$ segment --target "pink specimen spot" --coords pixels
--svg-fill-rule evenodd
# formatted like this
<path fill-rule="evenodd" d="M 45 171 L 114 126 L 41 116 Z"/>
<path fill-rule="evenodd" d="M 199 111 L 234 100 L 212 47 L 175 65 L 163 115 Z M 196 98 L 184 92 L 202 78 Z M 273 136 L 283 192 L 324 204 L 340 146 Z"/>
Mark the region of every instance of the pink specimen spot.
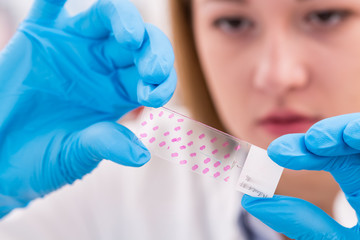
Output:
<path fill-rule="evenodd" d="M 228 165 L 224 167 L 224 171 L 227 171 L 231 168 L 230 165 Z"/>
<path fill-rule="evenodd" d="M 151 143 L 152 143 L 156 140 L 155 137 L 153 137 L 148 141 Z"/>
<path fill-rule="evenodd" d="M 154 117 L 152 113 L 150 113 L 150 120 L 153 120 Z"/>
<path fill-rule="evenodd" d="M 196 155 L 196 153 L 191 153 L 190 155 L 191 157 L 195 157 Z"/>
<path fill-rule="evenodd" d="M 218 167 L 221 163 L 222 162 L 218 161 L 214 164 L 214 167 Z"/>
<path fill-rule="evenodd" d="M 198 169 L 198 165 L 195 164 L 192 168 L 192 170 L 196 171 L 194 170 Z"/>
<path fill-rule="evenodd" d="M 187 132 L 187 135 L 191 135 L 193 132 L 193 130 L 191 130 Z"/>
<path fill-rule="evenodd" d="M 164 112 L 162 110 L 159 114 L 159 117 L 163 116 Z"/>
<path fill-rule="evenodd" d="M 179 162 L 181 163 L 179 164 L 183 165 L 187 164 L 187 161 L 185 160 L 183 160 Z"/>
<path fill-rule="evenodd" d="M 169 116 L 170 119 L 174 117 L 174 114 L 172 112 Z"/>
<path fill-rule="evenodd" d="M 181 141 L 181 137 L 177 137 L 179 138 L 174 138 L 170 141 L 174 142 L 177 142 Z"/>
<path fill-rule="evenodd" d="M 209 163 L 211 160 L 210 158 L 206 158 L 204 161 L 205 164 Z"/>
<path fill-rule="evenodd" d="M 191 141 L 187 144 L 189 147 L 193 145 L 193 141 Z"/>
<path fill-rule="evenodd" d="M 229 145 L 229 143 L 228 142 L 224 142 L 222 146 L 225 147 Z"/>
<path fill-rule="evenodd" d="M 155 131 L 159 129 L 159 126 L 156 126 L 152 129 Z"/>
<path fill-rule="evenodd" d="M 242 147 L 239 145 L 237 145 L 235 148 L 236 152 L 237 151 Z"/>
<path fill-rule="evenodd" d="M 186 147 L 187 146 L 183 145 L 181 146 L 180 147 L 181 151 L 182 150 L 186 149 Z"/>
<path fill-rule="evenodd" d="M 225 155 L 224 158 L 225 159 L 229 158 L 230 156 L 229 152 L 228 154 Z"/>
<path fill-rule="evenodd" d="M 217 139 L 215 136 L 212 140 L 211 138 L 211 142 L 214 143 Z"/>
<path fill-rule="evenodd" d="M 215 154 L 219 151 L 216 149 L 212 151 L 212 154 Z"/>
<path fill-rule="evenodd" d="M 178 131 L 182 128 L 179 126 L 177 127 L 173 130 Z"/>
<path fill-rule="evenodd" d="M 220 176 L 220 174 L 221 173 L 217 172 L 213 175 L 214 177 L 215 178 L 216 178 Z"/>
<path fill-rule="evenodd" d="M 180 122 L 184 122 L 184 119 L 179 119 L 176 121 Z"/>
<path fill-rule="evenodd" d="M 201 139 L 205 137 L 205 134 L 201 134 L 199 137 L 199 139 Z"/>
<path fill-rule="evenodd" d="M 223 180 L 226 182 L 228 182 L 230 178 L 231 177 L 227 177 Z"/>
<path fill-rule="evenodd" d="M 148 123 L 145 121 L 140 124 L 143 126 L 144 126 Z"/>
<path fill-rule="evenodd" d="M 139 137 L 144 138 L 148 136 L 146 133 L 143 133 L 139 135 L 141 136 Z"/>
<path fill-rule="evenodd" d="M 209 172 L 209 168 L 205 168 L 202 172 L 204 174 L 208 173 Z"/>
<path fill-rule="evenodd" d="M 172 152 L 171 157 L 178 157 L 180 155 L 177 153 L 173 153 Z"/>
<path fill-rule="evenodd" d="M 203 145 L 200 147 L 200 150 L 204 150 L 206 147 L 207 146 Z"/>
<path fill-rule="evenodd" d="M 168 150 L 171 148 L 168 146 L 167 149 Z"/>
<path fill-rule="evenodd" d="M 164 136 L 168 136 L 170 133 L 168 131 L 164 133 Z"/>
<path fill-rule="evenodd" d="M 159 146 L 162 147 L 166 145 L 166 144 L 163 140 L 160 144 L 159 142 Z"/>

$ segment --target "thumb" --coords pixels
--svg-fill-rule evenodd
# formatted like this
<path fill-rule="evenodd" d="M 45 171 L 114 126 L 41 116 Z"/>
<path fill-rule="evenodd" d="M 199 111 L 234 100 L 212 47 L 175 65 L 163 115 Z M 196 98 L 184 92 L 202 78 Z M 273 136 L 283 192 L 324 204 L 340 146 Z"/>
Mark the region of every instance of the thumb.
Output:
<path fill-rule="evenodd" d="M 45 24 L 51 24 L 62 12 L 65 4 L 67 0 L 35 0 L 30 11 L 30 12 L 25 21 L 29 22 L 33 22 Z"/>
<path fill-rule="evenodd" d="M 123 126 L 113 122 L 99 122 L 81 131 L 72 137 L 70 144 L 66 144 L 67 148 L 65 151 L 65 160 L 70 167 L 62 167 L 67 169 L 66 174 L 70 176 L 64 176 L 71 182 L 80 178 L 93 170 L 102 159 L 107 159 L 122 165 L 127 166 L 138 167 L 143 165 L 148 162 L 150 158 L 150 154 L 146 148 L 135 135 L 130 130 Z"/>
<path fill-rule="evenodd" d="M 248 212 L 276 231 L 285 235 L 292 239 L 356 239 L 357 237 L 350 229 L 343 227 L 318 207 L 304 200 L 290 197 L 280 196 L 275 196 L 272 198 L 254 198 L 244 194 L 242 201 L 242 205 Z"/>

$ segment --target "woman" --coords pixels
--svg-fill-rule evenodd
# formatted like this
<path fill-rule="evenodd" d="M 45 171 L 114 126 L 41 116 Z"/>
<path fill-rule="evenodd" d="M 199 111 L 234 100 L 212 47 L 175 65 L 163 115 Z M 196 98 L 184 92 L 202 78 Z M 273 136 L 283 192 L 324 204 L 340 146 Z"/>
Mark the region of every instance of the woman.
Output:
<path fill-rule="evenodd" d="M 357 102 L 350 107 L 348 103 L 357 91 L 351 91 L 353 84 L 345 84 L 339 78 L 343 79 L 348 76 L 348 81 L 358 84 L 356 79 L 358 68 L 357 62 L 353 62 L 353 50 L 348 43 L 358 36 L 347 25 L 356 26 L 347 11 L 348 4 L 331 1 L 305 3 L 301 2 L 275 1 L 267 4 L 262 1 L 250 1 L 246 4 L 241 1 L 172 1 L 172 14 L 174 25 L 175 48 L 180 79 L 183 85 L 186 102 L 196 118 L 201 121 L 220 129 L 224 129 L 233 135 L 264 148 L 268 146 L 272 140 L 286 133 L 304 132 L 313 124 L 323 118 L 357 111 Z M 338 190 L 337 184 L 328 173 L 310 172 L 295 172 L 287 169 L 283 175 L 277 193 L 303 198 L 319 206 L 331 215 L 332 202 Z M 339 31 L 349 33 L 339 36 Z M 355 1 L 352 7 L 358 7 Z"/>
<path fill-rule="evenodd" d="M 281 0 L 265 3 L 261 1 L 216 1 L 195 0 L 187 2 L 173 1 L 174 33 L 180 76 L 183 82 L 183 91 L 189 95 L 185 97 L 195 118 L 265 148 L 275 138 L 286 133 L 306 131 L 310 125 L 325 117 L 356 111 L 356 105 L 350 107 L 346 98 L 357 97 L 356 88 L 339 82 L 339 75 L 346 73 L 348 82 L 356 85 L 357 61 L 349 61 L 348 52 L 356 53 L 349 43 L 357 41 L 357 35 L 348 29 L 356 24 L 356 11 L 360 6 L 356 1 L 309 2 L 292 2 Z M 151 163 L 140 169 L 128 169 L 109 162 L 103 164 L 96 172 L 70 187 L 64 188 L 42 200 L 33 203 L 26 211 L 15 212 L 0 224 L 0 235 L 2 239 L 30 238 L 43 239 L 226 239 L 281 239 L 278 235 L 247 215 L 240 208 L 240 194 L 211 179 L 202 178 L 164 161 L 153 158 Z M 278 188 L 278 194 L 298 196 L 315 203 L 330 213 L 333 199 L 338 189 L 329 176 L 321 173 L 284 173 L 283 181 Z M 340 58 L 344 68 L 335 67 L 329 56 Z M 322 71 L 326 62 L 334 72 Z M 329 107 L 327 96 L 336 97 Z M 300 177 L 310 182 L 299 183 Z M 335 29 L 343 34 L 334 34 Z M 215 117 L 209 122 L 209 116 Z M 317 65 L 321 59 L 322 66 Z M 193 99 L 198 96 L 201 101 Z"/>
<path fill-rule="evenodd" d="M 215 127 L 226 131 L 233 135 L 265 148 L 276 138 L 285 134 L 306 132 L 316 121 L 334 116 L 358 111 L 359 107 L 357 90 L 359 71 L 359 63 L 354 56 L 360 53 L 359 49 L 352 48 L 360 37 L 358 27 L 360 22 L 358 17 L 360 6 L 357 1 L 277 1 L 266 2 L 254 0 L 246 1 L 228 1 L 180 0 L 171 2 L 174 34 L 174 41 L 179 73 L 187 105 L 197 119 Z M 329 173 L 285 170 L 277 190 L 277 194 L 298 197 L 314 203 L 329 214 L 333 216 L 333 202 L 339 187 Z"/>

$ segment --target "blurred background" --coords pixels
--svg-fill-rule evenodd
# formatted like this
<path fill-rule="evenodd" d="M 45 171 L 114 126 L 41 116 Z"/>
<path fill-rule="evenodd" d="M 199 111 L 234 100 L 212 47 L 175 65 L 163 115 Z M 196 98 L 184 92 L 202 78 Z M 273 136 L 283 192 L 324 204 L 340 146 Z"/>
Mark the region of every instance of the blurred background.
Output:
<path fill-rule="evenodd" d="M 4 46 L 16 29 L 17 26 L 26 15 L 30 8 L 34 0 L 0 0 L 0 49 L 4 47 Z M 141 13 L 145 21 L 154 24 L 164 31 L 169 37 L 170 29 L 167 13 L 167 7 L 168 9 L 167 0 L 131 0 L 137 7 Z M 67 8 L 69 13 L 73 15 L 82 11 L 86 9 L 92 5 L 96 0 L 67 0 Z"/>

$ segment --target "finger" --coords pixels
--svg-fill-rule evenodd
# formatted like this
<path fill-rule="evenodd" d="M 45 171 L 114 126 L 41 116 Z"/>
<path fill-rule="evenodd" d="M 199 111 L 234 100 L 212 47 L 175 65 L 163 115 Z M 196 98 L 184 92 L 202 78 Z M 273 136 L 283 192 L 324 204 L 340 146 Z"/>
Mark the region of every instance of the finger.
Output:
<path fill-rule="evenodd" d="M 148 162 L 150 158 L 150 154 L 146 148 L 136 136 L 129 130 L 125 127 L 116 123 L 110 122 L 100 122 L 85 129 L 74 135 L 71 139 L 71 144 L 66 144 L 65 159 L 66 159 L 64 169 L 67 169 L 67 177 L 74 180 L 80 178 L 89 172 L 103 159 L 107 159 L 122 165 L 127 166 L 138 167 L 143 165 Z"/>
<path fill-rule="evenodd" d="M 139 49 L 143 42 L 145 35 L 145 26 L 140 14 L 134 5 L 129 0 L 101 0 L 96 3 L 88 10 L 70 19 L 69 21 L 67 30 L 76 33 L 81 36 L 97 39 L 105 38 L 113 35 L 121 46 L 131 49 Z"/>
<path fill-rule="evenodd" d="M 112 70 L 122 68 L 129 67 L 134 64 L 134 50 L 131 50 L 120 45 L 117 40 L 113 37 L 109 38 L 92 49 L 95 56 L 102 61 L 103 64 L 108 68 Z"/>
<path fill-rule="evenodd" d="M 135 51 L 122 47 L 114 37 L 111 37 L 103 43 L 101 43 L 97 49 L 96 47 L 94 53 L 102 59 L 105 64 L 114 68 L 122 68 L 134 64 L 137 66 L 137 70 L 142 80 L 147 83 L 154 84 L 159 84 L 167 79 L 174 67 L 174 53 L 170 42 L 164 33 L 156 27 L 150 24 L 146 24 L 146 36 L 143 44 L 139 50 Z"/>
<path fill-rule="evenodd" d="M 272 198 L 254 198 L 244 194 L 242 201 L 243 207 L 251 214 L 279 233 L 282 233 L 292 239 L 357 239 L 357 236 L 349 229 L 342 227 L 322 210 L 309 202 L 295 198 L 280 196 L 275 196 Z"/>
<path fill-rule="evenodd" d="M 344 130 L 343 135 L 344 142 L 352 148 L 358 150 L 360 150 L 360 117 L 348 123 Z"/>
<path fill-rule="evenodd" d="M 315 155 L 309 151 L 306 147 L 305 142 L 305 134 L 289 134 L 278 138 L 273 141 L 269 146 L 267 150 L 269 157 L 278 164 L 283 167 L 295 170 L 324 170 L 329 163 L 329 158 Z"/>
<path fill-rule="evenodd" d="M 120 96 L 113 96 L 114 99 L 118 97 L 121 99 L 127 99 L 126 104 L 130 104 L 135 108 L 141 105 L 151 107 L 158 107 L 162 106 L 168 102 L 173 95 L 175 91 L 177 82 L 177 78 L 176 73 L 174 67 L 166 80 L 162 83 L 158 85 L 154 84 L 148 84 L 143 81 L 140 77 L 135 66 L 133 66 L 126 69 L 119 70 L 118 73 L 119 83 L 118 81 L 118 86 L 114 86 L 118 89 L 116 93 Z"/>
<path fill-rule="evenodd" d="M 167 79 L 172 70 L 174 66 L 174 56 L 173 49 L 169 40 L 166 36 L 161 30 L 154 26 L 150 24 L 146 24 L 146 37 L 144 42 L 140 49 L 134 54 L 135 60 L 135 64 L 138 68 L 138 71 L 143 81 L 150 84 L 159 84 Z"/>
<path fill-rule="evenodd" d="M 139 82 L 137 90 L 138 98 L 138 103 L 144 106 L 158 108 L 156 107 L 160 107 L 164 105 L 170 100 L 174 93 L 176 88 L 177 80 L 175 69 L 173 68 L 170 74 L 166 80 L 162 83 L 159 85 L 149 84 L 142 81 Z"/>
<path fill-rule="evenodd" d="M 359 148 L 355 149 L 349 146 L 344 140 L 343 133 L 349 123 L 355 120 L 360 119 L 360 113 L 355 113 L 353 114 L 348 114 L 325 119 L 317 123 L 310 128 L 307 132 L 305 136 L 305 142 L 306 146 L 309 150 L 315 154 L 322 156 L 339 156 L 360 153 Z M 349 128 L 347 133 L 351 135 L 351 129 Z"/>
<path fill-rule="evenodd" d="M 57 19 L 60 13 L 61 14 L 62 13 L 64 5 L 67 0 L 35 0 L 34 4 L 33 4 L 28 16 L 27 15 L 26 21 L 41 23 L 47 24 L 51 24 L 53 20 Z"/>
<path fill-rule="evenodd" d="M 305 145 L 305 139 L 304 134 L 289 134 L 281 137 L 272 142 L 268 148 L 268 154 L 271 159 L 281 166 L 295 170 L 324 170 L 330 172 L 348 197 L 357 195 L 359 193 L 360 179 L 360 155 L 356 154 L 344 156 L 327 157 L 315 155 L 308 150 Z M 352 205 L 355 210 L 360 210 L 359 206 Z"/>

